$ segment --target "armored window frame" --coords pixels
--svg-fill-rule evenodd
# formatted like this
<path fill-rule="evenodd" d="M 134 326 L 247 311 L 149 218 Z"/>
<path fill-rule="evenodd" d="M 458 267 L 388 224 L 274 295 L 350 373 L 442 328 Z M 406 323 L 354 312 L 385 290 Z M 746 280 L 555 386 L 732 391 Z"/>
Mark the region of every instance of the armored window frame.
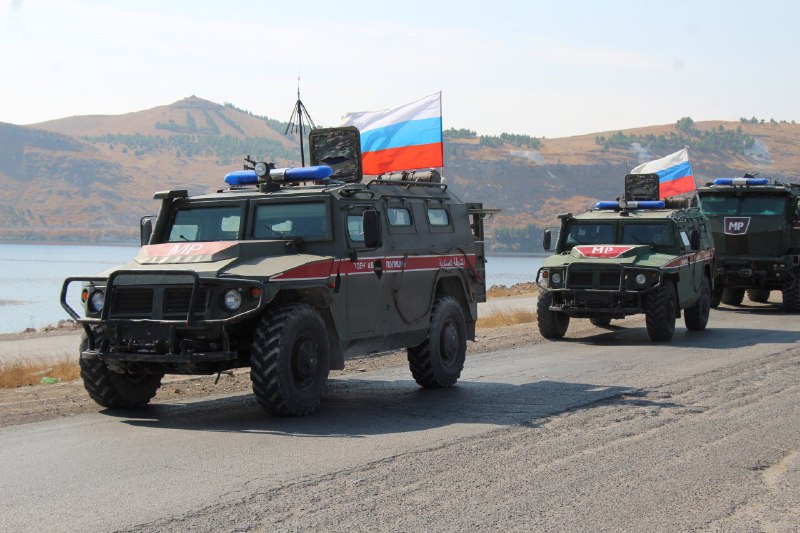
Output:
<path fill-rule="evenodd" d="M 330 198 L 317 196 L 316 197 L 300 196 L 295 197 L 260 199 L 252 200 L 252 203 L 247 222 L 247 238 L 254 240 L 279 240 L 283 239 L 294 240 L 300 240 L 306 242 L 325 242 L 333 240 L 333 218 Z M 325 212 L 324 220 L 325 226 L 320 232 L 304 236 L 294 235 L 266 237 L 255 237 L 256 233 L 257 214 L 260 208 L 269 205 L 303 204 L 301 203 L 310 203 L 323 204 Z"/>
<path fill-rule="evenodd" d="M 166 243 L 185 242 L 206 242 L 229 241 L 241 240 L 243 234 L 244 224 L 247 218 L 247 214 L 245 208 L 247 202 L 241 201 L 228 201 L 222 202 L 214 201 L 210 202 L 204 201 L 194 202 L 178 202 L 173 206 L 169 215 L 169 220 L 164 230 L 163 238 L 160 242 Z M 179 213 L 188 211 L 218 209 L 232 209 L 238 207 L 239 215 L 238 230 L 226 232 L 225 238 L 201 239 L 195 238 L 191 239 L 169 240 L 175 225 L 175 220 Z M 222 228 L 220 228 L 220 236 L 222 232 Z"/>
<path fill-rule="evenodd" d="M 426 204 L 425 209 L 425 216 L 430 233 L 450 233 L 454 232 L 452 217 L 449 209 L 444 205 L 436 205 L 434 206 Z M 447 224 L 436 224 L 432 219 L 431 212 L 436 212 L 441 211 L 445 213 L 447 218 Z"/>
<path fill-rule="evenodd" d="M 417 232 L 415 218 L 411 206 L 407 204 L 400 205 L 398 204 L 390 204 L 386 206 L 385 211 L 386 227 L 389 234 L 416 234 Z M 398 224 L 397 219 L 393 219 L 392 212 L 404 211 L 408 223 L 404 224 Z"/>

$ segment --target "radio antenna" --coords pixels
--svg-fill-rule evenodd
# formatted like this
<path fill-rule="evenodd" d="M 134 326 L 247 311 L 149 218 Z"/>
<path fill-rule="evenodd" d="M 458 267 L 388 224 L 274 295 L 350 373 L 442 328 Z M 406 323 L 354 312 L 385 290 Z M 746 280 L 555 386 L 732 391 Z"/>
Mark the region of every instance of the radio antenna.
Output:
<path fill-rule="evenodd" d="M 317 127 L 300 98 L 300 77 L 298 74 L 297 93 L 297 99 L 284 134 L 293 133 L 299 133 L 300 143 L 301 166 L 305 167 L 304 142 L 304 137 L 305 133 L 304 124 L 304 119 L 312 130 L 317 128 Z"/>

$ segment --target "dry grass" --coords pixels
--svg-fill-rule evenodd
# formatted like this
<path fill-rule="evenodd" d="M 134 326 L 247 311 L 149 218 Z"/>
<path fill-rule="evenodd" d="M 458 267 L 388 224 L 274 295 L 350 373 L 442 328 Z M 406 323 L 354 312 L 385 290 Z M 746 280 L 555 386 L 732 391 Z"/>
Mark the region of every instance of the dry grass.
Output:
<path fill-rule="evenodd" d="M 40 384 L 43 377 L 54 378 L 60 381 L 72 381 L 78 379 L 80 375 L 79 364 L 72 358 L 65 358 L 59 361 L 51 362 L 14 362 L 0 365 L 0 388 L 12 388 Z"/>
<path fill-rule="evenodd" d="M 537 317 L 536 312 L 529 310 L 518 309 L 509 311 L 500 311 L 484 317 L 480 317 L 477 322 L 476 327 L 480 329 L 486 329 L 518 324 L 523 324 L 535 322 Z"/>

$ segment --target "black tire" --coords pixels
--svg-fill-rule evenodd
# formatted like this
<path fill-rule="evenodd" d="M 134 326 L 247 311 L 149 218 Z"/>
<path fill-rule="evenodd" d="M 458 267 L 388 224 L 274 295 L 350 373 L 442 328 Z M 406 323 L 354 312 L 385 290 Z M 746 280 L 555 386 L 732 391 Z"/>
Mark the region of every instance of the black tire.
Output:
<path fill-rule="evenodd" d="M 443 388 L 455 384 L 459 378 L 465 362 L 467 337 L 464 311 L 459 303 L 451 296 L 442 296 L 435 299 L 431 313 L 429 330 L 426 338 L 420 345 L 407 349 L 409 366 L 415 381 L 424 388 Z"/>
<path fill-rule="evenodd" d="M 667 341 L 671 339 L 674 333 L 677 309 L 677 300 L 674 284 L 667 279 L 663 284 L 657 287 L 647 295 L 647 299 L 645 304 L 646 326 L 649 337 L 653 341 Z"/>
<path fill-rule="evenodd" d="M 104 407 L 120 409 L 129 408 L 145 405 L 154 397 L 161 384 L 164 372 L 131 372 L 123 373 L 112 371 L 102 359 L 85 359 L 81 357 L 79 361 L 81 377 L 85 388 L 89 395 L 95 402 Z M 84 351 L 88 346 L 88 340 L 84 332 L 80 345 L 80 352 Z"/>
<path fill-rule="evenodd" d="M 549 309 L 552 303 L 552 295 L 549 291 L 541 290 L 538 297 L 537 304 L 537 320 L 538 328 L 542 336 L 548 339 L 558 339 L 563 338 L 569 326 L 570 318 L 567 314 L 557 311 L 553 311 Z"/>
<path fill-rule="evenodd" d="M 700 295 L 696 303 L 692 306 L 685 309 L 684 314 L 684 321 L 687 329 L 694 331 L 701 331 L 705 329 L 707 325 L 710 313 L 711 300 L 710 282 L 706 276 L 700 290 Z"/>
<path fill-rule="evenodd" d="M 723 290 L 721 299 L 721 303 L 732 306 L 738 306 L 742 303 L 744 296 L 744 289 L 737 289 L 727 288 Z"/>
<path fill-rule="evenodd" d="M 263 317 L 256 330 L 251 349 L 251 373 L 252 389 L 259 404 L 269 413 L 276 416 L 300 416 L 310 414 L 318 408 L 326 385 L 330 369 L 330 347 L 324 321 L 315 308 L 307 304 L 283 305 Z"/>
<path fill-rule="evenodd" d="M 711 292 L 711 298 L 710 307 L 715 309 L 718 308 L 721 302 L 723 292 L 723 288 L 717 287 Z"/>
<path fill-rule="evenodd" d="M 748 299 L 753 302 L 760 303 L 767 303 L 770 295 L 770 289 L 750 289 L 746 291 Z"/>
<path fill-rule="evenodd" d="M 611 318 L 607 317 L 593 317 L 591 318 L 590 319 L 590 323 L 598 327 L 606 327 L 610 326 Z"/>
<path fill-rule="evenodd" d="M 784 309 L 793 312 L 800 311 L 800 273 L 795 273 L 794 276 L 785 280 L 782 288 L 782 297 Z"/>

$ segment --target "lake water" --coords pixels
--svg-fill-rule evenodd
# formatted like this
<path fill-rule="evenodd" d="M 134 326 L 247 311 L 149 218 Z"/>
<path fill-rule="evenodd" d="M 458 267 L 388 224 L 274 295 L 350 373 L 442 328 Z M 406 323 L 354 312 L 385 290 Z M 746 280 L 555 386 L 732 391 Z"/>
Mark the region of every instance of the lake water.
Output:
<path fill-rule="evenodd" d="M 117 265 L 128 262 L 135 254 L 138 248 L 133 246 L 75 245 L 0 244 L 0 333 L 9 333 L 21 331 L 27 328 L 40 328 L 69 318 L 58 302 L 63 281 L 68 276 L 91 276 Z M 516 283 L 532 281 L 545 256 L 489 256 L 487 260 L 487 287 L 494 285 L 512 285 Z M 78 309 L 78 294 L 81 284 L 74 284 L 69 300 Z"/>

